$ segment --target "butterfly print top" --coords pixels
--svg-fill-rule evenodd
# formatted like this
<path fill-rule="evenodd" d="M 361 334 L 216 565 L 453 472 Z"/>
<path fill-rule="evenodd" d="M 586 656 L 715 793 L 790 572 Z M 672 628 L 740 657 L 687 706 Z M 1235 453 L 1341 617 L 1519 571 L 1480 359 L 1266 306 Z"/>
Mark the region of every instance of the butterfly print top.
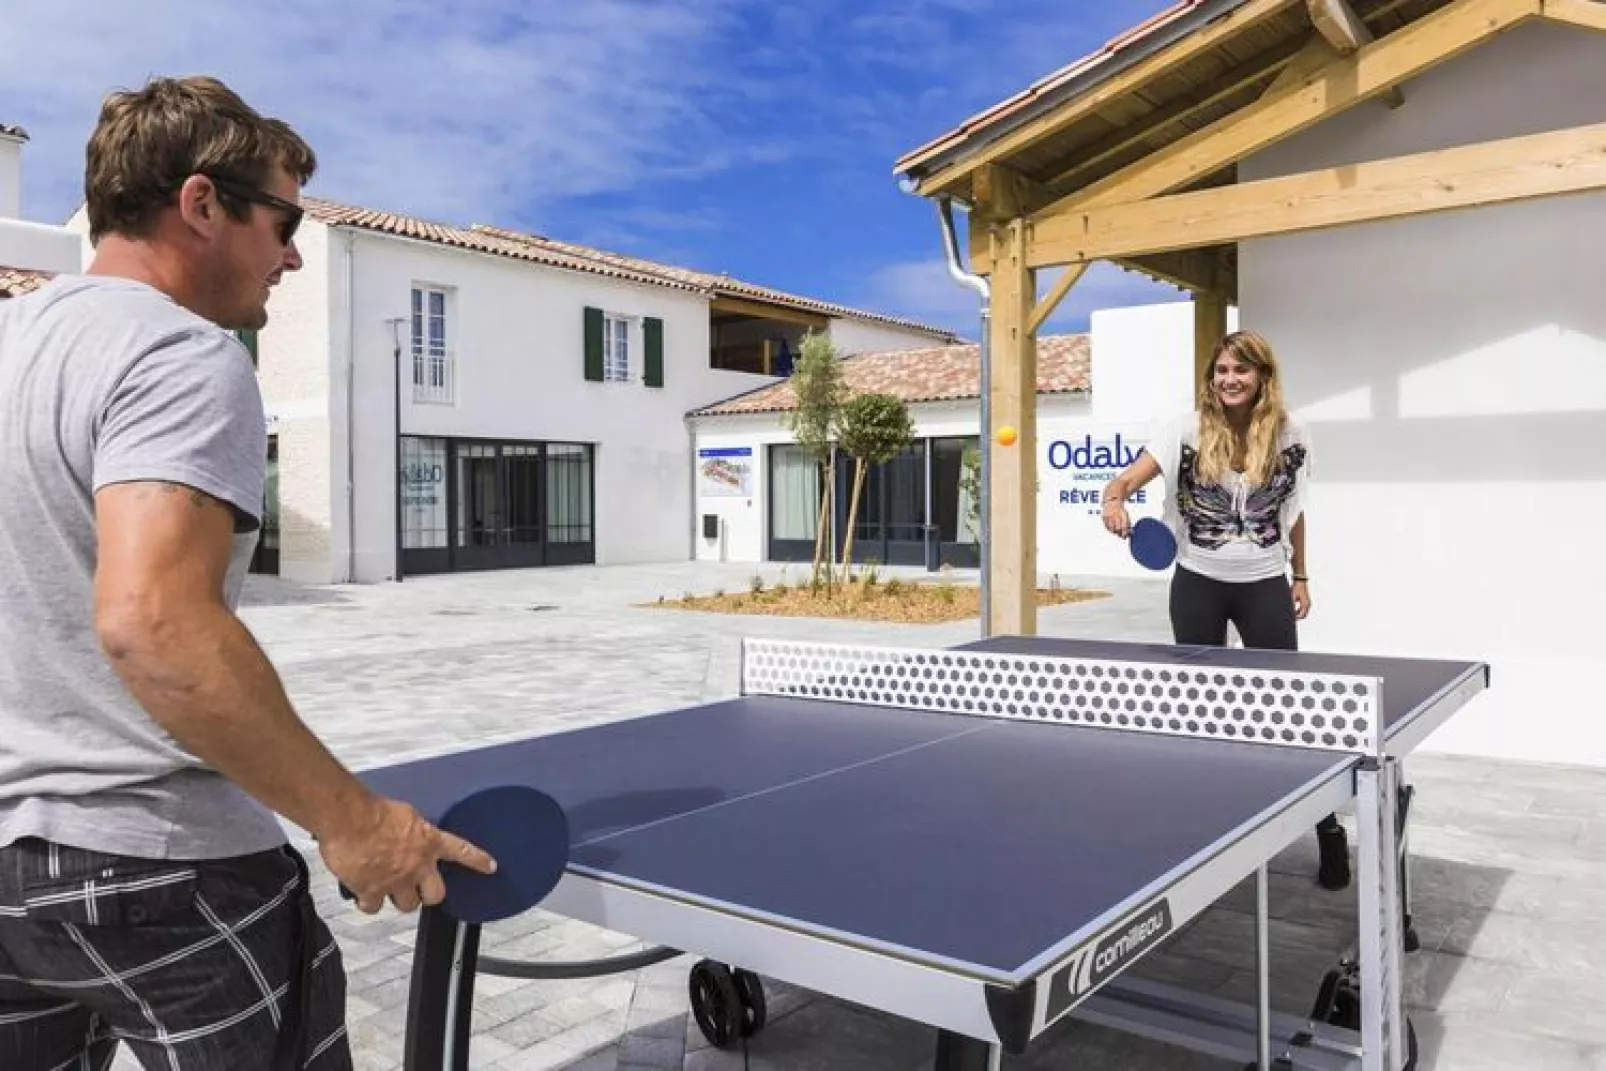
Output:
<path fill-rule="evenodd" d="M 1311 465 L 1310 437 L 1300 420 L 1287 416 L 1279 439 L 1277 465 L 1264 486 L 1251 487 L 1245 475 L 1232 471 L 1219 483 L 1206 483 L 1198 477 L 1198 415 L 1189 413 L 1160 427 L 1146 448 L 1159 466 L 1167 486 L 1164 500 L 1165 521 L 1178 538 L 1178 566 L 1225 582 L 1250 582 L 1285 575 L 1291 552 L 1291 529 L 1302 514 Z"/>
<path fill-rule="evenodd" d="M 1183 443 L 1180 449 L 1177 488 L 1178 509 L 1184 521 L 1188 540 L 1194 546 L 1214 550 L 1235 539 L 1246 540 L 1261 548 L 1275 547 L 1282 542 L 1281 508 L 1293 493 L 1297 479 L 1305 464 L 1307 449 L 1303 443 L 1295 443 L 1284 448 L 1271 478 L 1266 485 L 1247 490 L 1248 479 L 1241 473 L 1231 473 L 1227 486 L 1201 483 L 1197 475 L 1198 455 L 1194 447 Z"/>

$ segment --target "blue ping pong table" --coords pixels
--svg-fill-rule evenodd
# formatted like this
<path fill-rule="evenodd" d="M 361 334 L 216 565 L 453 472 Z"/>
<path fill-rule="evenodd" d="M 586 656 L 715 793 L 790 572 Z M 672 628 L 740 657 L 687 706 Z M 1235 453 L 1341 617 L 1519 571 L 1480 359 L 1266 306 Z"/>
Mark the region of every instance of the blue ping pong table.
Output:
<path fill-rule="evenodd" d="M 739 698 L 365 771 L 368 783 L 435 816 L 478 785 L 534 785 L 562 804 L 572 832 L 568 868 L 540 908 L 635 937 L 656 947 L 599 964 L 521 965 L 478 955 L 479 929 L 433 908 L 420 913 L 404 1059 L 408 1071 L 467 1068 L 475 973 L 552 977 L 630 967 L 684 952 L 700 956 L 689 982 L 694 1015 L 714 1045 L 762 1045 L 764 975 L 935 1027 L 936 1071 L 990 1070 L 1069 1015 L 1262 1067 L 1398 1071 L 1414 1062 L 1401 999 L 1401 957 L 1407 939 L 1402 758 L 1489 682 L 1481 663 L 999 636 L 950 649 L 744 640 Z M 1268 979 L 1266 863 L 1330 813 L 1353 811 L 1357 829 L 1354 892 L 1358 900 L 1356 946 L 1327 980 L 1328 1006 L 1342 978 L 1348 1018 L 1273 1014 Z M 1257 888 L 1257 1005 L 1239 1005 L 1121 975 L 1234 887 L 1253 877 Z"/>

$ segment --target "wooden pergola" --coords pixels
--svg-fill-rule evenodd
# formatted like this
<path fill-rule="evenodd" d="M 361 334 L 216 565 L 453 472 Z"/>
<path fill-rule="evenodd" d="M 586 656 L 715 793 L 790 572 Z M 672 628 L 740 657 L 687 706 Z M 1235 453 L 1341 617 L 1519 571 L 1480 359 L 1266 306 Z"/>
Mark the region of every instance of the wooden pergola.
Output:
<path fill-rule="evenodd" d="M 1238 161 L 1356 106 L 1409 107 L 1411 79 L 1533 19 L 1606 32 L 1606 0 L 1184 0 L 1102 51 L 1055 74 L 897 162 L 895 171 L 916 195 L 969 206 L 969 270 L 989 280 L 990 427 L 1015 426 L 1017 444 L 990 452 L 988 577 L 991 632 L 1036 633 L 1036 507 L 1035 332 L 1095 260 L 1108 261 L 1188 290 L 1195 300 L 1196 372 L 1226 328 L 1228 306 L 1237 300 L 1237 242 L 1247 239 L 1606 188 L 1606 123 L 1248 182 L 1238 181 Z M 1060 264 L 1066 269 L 1040 301 L 1036 272 Z"/>

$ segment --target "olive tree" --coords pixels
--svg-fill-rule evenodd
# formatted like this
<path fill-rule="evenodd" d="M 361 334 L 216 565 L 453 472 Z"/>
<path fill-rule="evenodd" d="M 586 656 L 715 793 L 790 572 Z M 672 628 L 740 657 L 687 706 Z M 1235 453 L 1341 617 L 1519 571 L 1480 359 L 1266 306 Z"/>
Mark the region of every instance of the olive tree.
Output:
<path fill-rule="evenodd" d="M 855 469 L 850 499 L 848 524 L 842 559 L 844 576 L 851 570 L 854 530 L 866 472 L 870 466 L 883 464 L 891 460 L 908 447 L 913 437 L 912 421 L 906 403 L 891 394 L 867 393 L 854 396 L 843 406 L 840 423 L 840 443 L 843 451 L 855 459 Z"/>
<path fill-rule="evenodd" d="M 803 337 L 789 382 L 796 400 L 795 408 L 784 416 L 784 423 L 807 454 L 819 465 L 823 475 L 822 495 L 817 524 L 813 577 L 818 583 L 823 569 L 826 584 L 831 582 L 831 560 L 826 541 L 835 481 L 835 448 L 846 390 L 840 361 L 830 336 L 811 331 Z"/>

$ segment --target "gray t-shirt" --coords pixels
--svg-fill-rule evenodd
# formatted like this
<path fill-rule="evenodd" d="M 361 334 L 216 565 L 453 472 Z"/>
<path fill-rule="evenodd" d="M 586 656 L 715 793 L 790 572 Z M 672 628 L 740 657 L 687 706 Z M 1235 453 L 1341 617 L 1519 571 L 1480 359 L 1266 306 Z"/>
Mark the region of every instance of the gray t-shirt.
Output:
<path fill-rule="evenodd" d="M 261 520 L 267 432 L 262 400 L 248 354 L 229 333 L 183 308 L 152 287 L 119 277 L 59 277 L 31 295 L 0 302 L 0 846 L 30 835 L 92 850 L 150 858 L 217 858 L 264 850 L 283 843 L 285 834 L 271 812 L 188 751 L 150 717 L 124 686 L 101 649 L 93 618 L 93 586 L 97 560 L 94 492 L 110 483 L 152 479 L 187 484 L 233 505 L 241 518 L 223 595 L 235 607 Z"/>

